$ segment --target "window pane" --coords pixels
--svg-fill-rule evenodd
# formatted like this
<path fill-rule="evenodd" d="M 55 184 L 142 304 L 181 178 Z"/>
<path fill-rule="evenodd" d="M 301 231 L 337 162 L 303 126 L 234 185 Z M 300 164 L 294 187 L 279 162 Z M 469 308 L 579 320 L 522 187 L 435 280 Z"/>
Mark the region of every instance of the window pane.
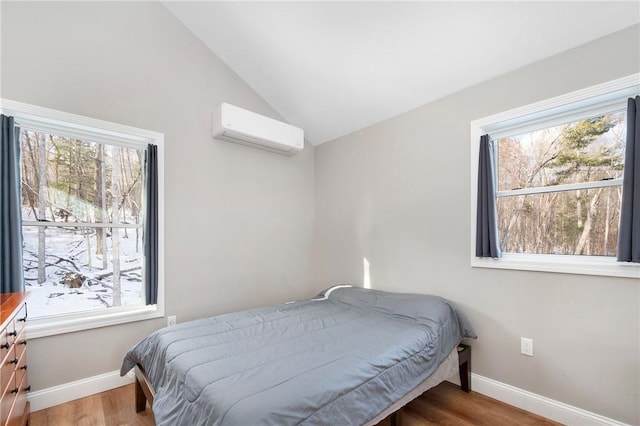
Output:
<path fill-rule="evenodd" d="M 54 226 L 45 227 L 37 226 L 23 226 L 24 246 L 24 261 L 26 289 L 30 294 L 29 307 L 30 316 L 37 317 L 113 307 L 143 304 L 142 270 L 143 250 L 141 228 L 116 229 L 113 236 L 111 228 L 65 228 Z M 114 262 L 119 267 L 120 273 L 114 273 Z"/>
<path fill-rule="evenodd" d="M 509 197 L 501 197 L 497 199 L 499 230 L 503 252 L 519 253 L 616 256 L 616 251 L 622 186 Z"/>
<path fill-rule="evenodd" d="M 143 151 L 134 149 L 95 143 L 26 130 L 21 130 L 22 156 L 22 187 L 23 199 L 22 212 L 23 220 L 36 221 L 106 223 L 141 223 L 142 175 Z"/>
<path fill-rule="evenodd" d="M 626 112 L 619 112 L 591 119 L 587 119 L 571 123 L 498 140 L 498 191 L 506 191 L 519 188 L 541 187 L 553 185 L 602 180 L 622 177 L 624 160 L 626 125 Z"/>

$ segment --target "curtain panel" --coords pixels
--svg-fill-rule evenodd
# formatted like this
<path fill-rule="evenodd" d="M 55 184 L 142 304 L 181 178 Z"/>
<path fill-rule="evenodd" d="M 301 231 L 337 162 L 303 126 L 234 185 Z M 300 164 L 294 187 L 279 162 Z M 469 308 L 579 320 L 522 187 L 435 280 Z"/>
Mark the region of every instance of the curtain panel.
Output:
<path fill-rule="evenodd" d="M 498 258 L 502 255 L 499 242 L 497 218 L 496 203 L 495 162 L 494 156 L 493 143 L 488 135 L 482 135 L 480 141 L 478 176 L 477 211 L 476 232 L 476 257 L 485 257 Z"/>
<path fill-rule="evenodd" d="M 149 144 L 146 151 L 145 162 L 145 194 L 146 210 L 144 231 L 145 269 L 145 283 L 146 305 L 156 304 L 158 295 L 158 170 L 157 147 L 156 145 Z"/>
<path fill-rule="evenodd" d="M 24 291 L 24 277 L 22 255 L 23 244 L 22 233 L 21 204 L 21 181 L 19 128 L 15 126 L 14 118 L 0 114 L 1 122 L 0 151 L 0 287 L 0 293 L 20 292 Z"/>
<path fill-rule="evenodd" d="M 618 240 L 617 261 L 628 262 L 640 263 L 640 113 L 640 96 L 628 99 L 627 118 L 627 130 L 622 199 Z"/>

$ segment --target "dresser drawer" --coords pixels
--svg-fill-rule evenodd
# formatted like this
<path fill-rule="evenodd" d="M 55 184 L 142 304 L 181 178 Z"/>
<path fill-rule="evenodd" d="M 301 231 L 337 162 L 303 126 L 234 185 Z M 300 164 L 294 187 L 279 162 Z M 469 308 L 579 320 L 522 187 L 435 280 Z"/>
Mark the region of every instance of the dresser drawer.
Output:
<path fill-rule="evenodd" d="M 21 308 L 17 312 L 14 317 L 13 322 L 13 329 L 18 335 L 24 330 L 27 318 L 27 307 L 24 303 Z"/>
<path fill-rule="evenodd" d="M 6 424 L 10 414 L 12 406 L 13 406 L 17 395 L 19 390 L 15 385 L 14 381 L 11 387 L 10 385 L 4 392 L 1 399 L 0 404 L 0 425 L 4 426 Z M 11 377 L 14 378 L 14 376 Z"/>
<path fill-rule="evenodd" d="M 6 340 L 7 345 L 11 345 L 15 342 L 18 332 L 15 328 L 15 321 L 10 321 L 9 323 L 3 332 L 3 335 L 4 333 Z"/>
<path fill-rule="evenodd" d="M 15 379 L 16 383 L 20 383 L 25 377 L 27 373 L 27 361 L 26 344 L 26 340 L 24 340 L 24 331 L 19 337 L 19 338 L 16 342 L 14 349 L 18 361 L 15 365 Z"/>
<path fill-rule="evenodd" d="M 8 335 L 7 335 L 5 330 L 1 330 L 3 331 L 0 331 L 0 359 L 1 359 L 5 358 L 11 347 L 11 345 L 9 342 Z"/>
<path fill-rule="evenodd" d="M 13 398 L 13 402 L 8 413 L 6 425 L 9 426 L 15 426 L 24 424 L 25 413 L 25 409 L 27 405 L 27 392 L 29 388 L 27 388 L 27 379 L 26 375 L 24 375 L 16 388 L 18 389 Z"/>
<path fill-rule="evenodd" d="M 15 388 L 15 381 L 14 377 L 15 369 L 18 360 L 15 356 L 15 351 L 13 347 L 12 347 L 3 360 L 0 366 L 0 392 L 5 392 L 9 388 Z"/>

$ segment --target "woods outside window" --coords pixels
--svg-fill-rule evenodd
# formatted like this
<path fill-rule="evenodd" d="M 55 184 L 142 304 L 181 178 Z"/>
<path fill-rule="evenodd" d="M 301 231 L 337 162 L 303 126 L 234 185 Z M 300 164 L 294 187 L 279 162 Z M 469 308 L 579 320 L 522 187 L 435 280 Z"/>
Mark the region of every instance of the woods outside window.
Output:
<path fill-rule="evenodd" d="M 22 184 L 23 256 L 26 290 L 30 293 L 29 310 L 32 318 L 122 306 L 144 305 L 143 266 L 143 172 L 144 150 L 103 143 L 97 143 L 21 127 L 20 135 L 22 151 Z"/>
<path fill-rule="evenodd" d="M 626 111 L 611 111 L 602 115 L 515 135 L 505 136 L 495 140 L 497 167 L 497 202 L 498 224 L 501 247 L 504 253 L 616 256 L 622 189 L 626 128 Z"/>

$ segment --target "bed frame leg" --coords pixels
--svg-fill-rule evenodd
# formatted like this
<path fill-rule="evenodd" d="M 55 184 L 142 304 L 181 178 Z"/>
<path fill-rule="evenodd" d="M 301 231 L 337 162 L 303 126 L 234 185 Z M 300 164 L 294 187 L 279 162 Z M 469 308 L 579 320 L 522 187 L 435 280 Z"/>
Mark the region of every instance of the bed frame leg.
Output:
<path fill-rule="evenodd" d="M 390 426 L 398 426 L 398 418 L 399 412 L 397 411 L 391 414 L 389 418 L 390 422 Z"/>
<path fill-rule="evenodd" d="M 466 392 L 471 392 L 471 347 L 467 345 L 461 344 L 458 346 L 459 368 L 459 372 L 461 385 L 461 389 Z"/>
<path fill-rule="evenodd" d="M 135 384 L 135 408 L 137 413 L 140 412 L 144 411 L 146 408 L 146 401 L 147 403 L 146 397 L 139 380 L 136 377 Z"/>
<path fill-rule="evenodd" d="M 134 368 L 135 376 L 135 404 L 136 412 L 141 412 L 145 410 L 147 401 L 151 407 L 155 398 L 155 391 L 142 367 L 137 364 Z"/>

